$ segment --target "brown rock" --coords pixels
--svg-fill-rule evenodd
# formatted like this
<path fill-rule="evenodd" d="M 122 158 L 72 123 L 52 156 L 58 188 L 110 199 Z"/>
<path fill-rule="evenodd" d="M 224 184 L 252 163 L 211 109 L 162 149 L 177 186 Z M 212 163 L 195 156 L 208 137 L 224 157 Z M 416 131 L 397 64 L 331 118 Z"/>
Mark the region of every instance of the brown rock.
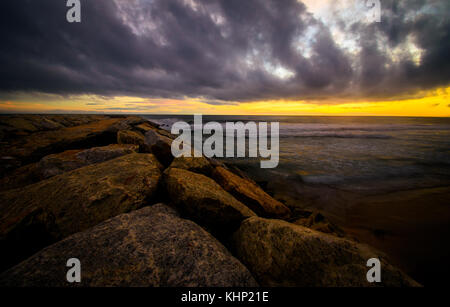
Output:
<path fill-rule="evenodd" d="M 128 130 L 123 130 L 118 132 L 117 136 L 117 140 L 118 144 L 129 144 L 140 145 L 144 145 L 145 141 L 144 140 L 144 136 L 139 132 Z"/>
<path fill-rule="evenodd" d="M 37 171 L 40 178 L 45 179 L 85 166 L 96 163 L 100 163 L 125 155 L 137 152 L 138 150 L 138 146 L 129 144 L 111 144 L 111 145 L 100 147 L 96 147 L 85 150 L 72 150 L 57 154 L 46 156 L 37 163 Z"/>
<path fill-rule="evenodd" d="M 201 225 L 218 232 L 228 232 L 233 231 L 239 227 L 240 223 L 245 219 L 256 214 L 224 190 L 213 180 L 203 175 L 180 169 L 170 168 L 164 174 L 164 179 L 169 196 L 171 199 L 182 211 Z"/>
<path fill-rule="evenodd" d="M 141 117 L 137 116 L 129 116 L 114 124 L 109 128 L 110 131 L 116 133 L 123 130 L 134 130 L 135 126 L 139 125 L 145 122 L 145 121 L 146 120 Z"/>
<path fill-rule="evenodd" d="M 156 205 L 111 219 L 85 232 L 76 234 L 42 251 L 0 276 L 0 284 L 8 286 L 163 286 L 255 286 L 256 283 L 244 266 L 231 256 L 227 250 L 209 234 L 192 222 L 179 218 L 173 210 L 163 205 Z M 76 256 L 82 262 L 82 282 L 78 284 L 69 284 L 65 278 L 65 261 Z"/>
<path fill-rule="evenodd" d="M 415 281 L 387 262 L 386 257 L 381 253 L 365 245 L 359 244 L 349 240 L 328 235 L 300 226 L 292 224 L 279 220 L 273 220 L 253 217 L 243 222 L 240 228 L 234 235 L 233 239 L 235 244 L 237 257 L 245 264 L 254 275 L 258 282 L 263 286 L 276 287 L 280 286 L 295 287 L 302 287 L 306 286 L 321 287 L 349 286 L 353 287 L 376 286 L 400 287 L 405 286 L 420 286 Z M 378 258 L 381 262 L 381 274 L 382 284 L 373 284 L 368 282 L 366 277 L 368 270 L 367 261 L 372 258 Z"/>
<path fill-rule="evenodd" d="M 91 164 L 104 162 L 115 158 L 134 153 L 138 152 L 139 146 L 131 144 L 112 144 L 107 146 L 101 147 L 96 147 L 89 149 L 81 151 L 76 154 L 77 158 L 84 162 L 88 165 Z"/>
<path fill-rule="evenodd" d="M 345 232 L 336 225 L 330 221 L 324 216 L 319 212 L 310 212 L 309 216 L 300 218 L 293 221 L 292 223 L 298 225 L 310 228 L 324 233 L 331 234 L 341 237 L 345 237 Z"/>
<path fill-rule="evenodd" d="M 5 286 L 50 287 L 109 287 L 113 286 L 152 287 L 253 287 L 258 285 L 246 268 L 235 258 L 213 237 L 193 222 L 180 218 L 174 210 L 162 204 L 118 216 L 84 232 L 75 234 L 45 249 L 11 269 L 0 275 L 0 285 Z M 81 284 L 71 284 L 66 281 L 66 261 L 71 258 L 79 258 L 81 265 Z"/>
<path fill-rule="evenodd" d="M 151 130 L 157 130 L 158 128 L 152 125 L 148 122 L 146 122 L 135 126 L 134 128 L 138 131 L 144 134 L 145 136 L 145 133 Z"/>
<path fill-rule="evenodd" d="M 0 249 L 10 251 L 2 254 L 2 265 L 8 265 L 27 256 L 48 244 L 77 232 L 82 231 L 116 215 L 140 208 L 156 196 L 157 187 L 161 175 L 160 171 L 161 166 L 154 156 L 150 154 L 131 154 L 102 163 L 92 165 L 59 175 L 32 185 L 16 190 L 12 190 L 0 193 Z"/>
<path fill-rule="evenodd" d="M 74 170 L 87 165 L 84 161 L 78 158 L 77 155 L 83 150 L 70 150 L 64 152 L 47 156 L 41 159 L 36 165 L 35 173 L 40 180 L 47 179 L 54 176 L 61 174 L 68 171 Z"/>
<path fill-rule="evenodd" d="M 29 164 L 15 170 L 6 177 L 0 179 L 0 191 L 4 191 L 29 185 L 54 176 L 95 163 L 100 163 L 128 154 L 134 153 L 138 151 L 138 146 L 134 145 L 123 145 L 114 144 L 102 147 L 96 147 L 85 150 L 71 150 L 56 154 L 47 156 L 41 159 L 38 163 Z"/>
<path fill-rule="evenodd" d="M 34 164 L 29 164 L 16 169 L 6 177 L 0 178 L 0 192 L 18 188 L 26 186 L 37 182 L 41 180 L 37 171 L 36 167 L 36 163 L 32 163 Z"/>
<path fill-rule="evenodd" d="M 0 157 L 8 156 L 20 161 L 22 166 L 31 163 L 39 161 L 43 157 L 52 154 L 74 149 L 90 148 L 91 147 L 108 145 L 112 143 L 116 143 L 116 134 L 107 130 L 114 124 L 124 119 L 118 118 L 113 118 L 103 117 L 103 119 L 76 126 L 72 126 L 60 129 L 48 131 L 39 131 L 23 137 L 11 139 L 8 143 L 0 147 Z"/>
<path fill-rule="evenodd" d="M 145 144 L 143 147 L 145 152 L 149 152 L 153 153 L 164 166 L 169 166 L 172 162 L 174 158 L 171 151 L 172 140 L 168 137 L 164 136 L 153 130 L 149 130 L 145 135 Z"/>
<path fill-rule="evenodd" d="M 284 205 L 270 196 L 259 187 L 259 186 L 252 182 L 242 178 L 222 167 L 216 167 L 213 172 L 213 178 L 227 191 L 259 215 L 261 216 L 270 217 L 287 218 L 290 214 L 290 210 Z"/>
<path fill-rule="evenodd" d="M 170 166 L 172 168 L 176 168 L 181 169 L 188 170 L 192 172 L 202 174 L 206 176 L 210 177 L 214 168 L 210 162 L 204 157 L 194 158 L 196 157 L 182 157 L 178 158 L 175 158 Z"/>

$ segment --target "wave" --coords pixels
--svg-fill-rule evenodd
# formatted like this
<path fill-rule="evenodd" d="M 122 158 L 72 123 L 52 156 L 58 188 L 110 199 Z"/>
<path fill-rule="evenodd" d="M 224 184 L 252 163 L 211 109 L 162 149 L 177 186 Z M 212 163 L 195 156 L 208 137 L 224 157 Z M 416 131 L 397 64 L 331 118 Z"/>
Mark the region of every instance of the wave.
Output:
<path fill-rule="evenodd" d="M 173 124 L 180 121 L 180 118 L 164 118 L 158 119 L 150 118 L 152 119 L 147 118 L 148 121 L 157 125 L 162 129 L 169 131 L 171 130 Z"/>
<path fill-rule="evenodd" d="M 304 133 L 286 134 L 282 134 L 281 133 L 280 138 L 334 138 L 357 139 L 391 139 L 395 138 L 393 136 L 376 134 L 354 134 L 344 133 L 344 134 L 333 132 L 324 132 L 322 133 Z"/>

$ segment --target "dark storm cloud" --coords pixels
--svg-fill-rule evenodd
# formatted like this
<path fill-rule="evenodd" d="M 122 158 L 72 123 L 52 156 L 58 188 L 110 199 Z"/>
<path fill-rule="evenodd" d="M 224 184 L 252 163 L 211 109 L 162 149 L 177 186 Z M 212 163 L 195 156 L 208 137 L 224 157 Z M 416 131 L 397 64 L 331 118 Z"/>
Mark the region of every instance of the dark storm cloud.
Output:
<path fill-rule="evenodd" d="M 449 8 L 448 1 L 382 1 L 382 23 L 351 23 L 344 19 L 340 23 L 341 30 L 356 37 L 360 52 L 352 53 L 333 38 L 330 26 L 315 19 L 301 2 L 294 0 L 223 0 L 211 1 L 179 0 L 130 0 L 82 0 L 82 21 L 79 25 L 66 22 L 66 0 L 1 0 L 0 5 L 0 91 L 4 93 L 33 91 L 66 95 L 93 94 L 106 96 L 117 95 L 170 98 L 198 97 L 213 105 L 264 99 L 325 99 L 331 97 L 357 98 L 362 97 L 386 97 L 399 96 L 448 84 L 450 79 L 450 22 L 446 15 Z M 406 56 L 393 61 L 391 51 L 401 49 L 407 39 L 413 40 L 424 53 L 419 65 Z M 312 37 L 308 35 L 310 29 L 316 29 Z"/>
<path fill-rule="evenodd" d="M 450 20 L 448 16 L 450 9 L 450 1 L 426 1 L 422 0 L 402 1 L 382 1 L 382 22 L 369 25 L 370 26 L 359 24 L 353 25 L 353 31 L 360 34 L 360 43 L 363 51 L 359 54 L 361 71 L 359 87 L 365 95 L 382 97 L 413 93 L 419 90 L 425 90 L 435 87 L 448 85 L 450 80 L 450 62 L 448 58 L 450 51 Z M 407 51 L 407 44 L 408 40 L 423 52 L 419 63 L 414 63 L 410 57 L 404 57 L 393 61 L 388 54 L 397 51 Z"/>

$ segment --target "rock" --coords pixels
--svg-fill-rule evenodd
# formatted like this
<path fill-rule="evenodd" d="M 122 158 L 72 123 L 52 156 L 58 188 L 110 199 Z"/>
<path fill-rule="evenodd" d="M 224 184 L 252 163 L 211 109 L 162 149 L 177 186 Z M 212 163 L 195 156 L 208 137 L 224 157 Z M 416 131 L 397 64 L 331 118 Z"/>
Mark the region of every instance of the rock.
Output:
<path fill-rule="evenodd" d="M 174 210 L 162 204 L 118 216 L 84 232 L 75 234 L 45 249 L 11 269 L 0 275 L 0 286 L 53 287 L 109 287 L 113 286 L 154 287 L 253 287 L 258 285 L 247 269 L 235 258 L 212 236 L 193 222 L 180 218 Z M 79 259 L 81 264 L 81 284 L 71 284 L 66 281 L 67 260 L 74 257 Z"/>
<path fill-rule="evenodd" d="M 281 286 L 296 287 L 311 286 L 315 287 L 368 286 L 387 286 L 391 287 L 412 286 L 420 285 L 399 270 L 388 263 L 384 255 L 366 246 L 349 240 L 328 235 L 300 226 L 283 221 L 253 217 L 243 222 L 233 238 L 236 250 L 235 254 L 250 270 L 261 286 L 277 287 Z M 368 282 L 366 276 L 369 269 L 366 265 L 370 258 L 378 258 L 381 262 L 381 284 L 373 284 Z"/>
<path fill-rule="evenodd" d="M 156 130 L 159 134 L 164 136 L 172 140 L 176 139 L 176 136 L 170 133 L 170 132 L 163 129 L 156 129 Z"/>
<path fill-rule="evenodd" d="M 91 148 L 86 150 L 71 150 L 56 154 L 47 156 L 43 158 L 37 163 L 28 164 L 15 170 L 7 176 L 0 179 L 0 191 L 4 191 L 26 186 L 57 175 L 92 164 L 104 162 L 124 155 L 137 152 L 139 147 L 135 145 L 123 145 L 113 144 L 108 146 Z"/>
<path fill-rule="evenodd" d="M 116 133 L 123 130 L 133 130 L 135 126 L 142 124 L 147 121 L 141 117 L 137 116 L 130 116 L 126 118 L 113 125 L 109 128 L 110 130 L 111 131 Z"/>
<path fill-rule="evenodd" d="M 53 130 L 80 125 L 87 124 L 104 119 L 109 117 L 98 115 L 24 115 L 14 115 L 2 116 L 0 119 L 0 131 L 5 131 L 12 136 L 23 135 L 35 132 Z"/>
<path fill-rule="evenodd" d="M 146 122 L 139 125 L 136 125 L 134 128 L 138 131 L 144 134 L 145 136 L 145 133 L 151 130 L 157 130 L 158 128 L 152 125 L 151 124 L 150 122 Z"/>
<path fill-rule="evenodd" d="M 0 174 L 4 175 L 5 174 L 10 172 L 20 167 L 21 165 L 21 161 L 18 159 L 14 157 L 8 156 L 4 156 L 0 157 Z"/>
<path fill-rule="evenodd" d="M 35 173 L 40 180 L 47 179 L 65 172 L 80 168 L 87 165 L 87 164 L 76 156 L 83 150 L 70 150 L 64 152 L 47 156 L 41 159 L 36 165 Z"/>
<path fill-rule="evenodd" d="M 165 171 L 164 176 L 164 180 L 168 194 L 172 201 L 179 207 L 181 211 L 201 225 L 219 233 L 229 233 L 237 229 L 242 221 L 247 218 L 256 214 L 224 190 L 213 180 L 203 175 L 180 169 L 170 168 Z"/>
<path fill-rule="evenodd" d="M 119 122 L 124 119 L 118 118 L 113 118 L 103 117 L 104 119 L 91 122 L 79 126 L 67 127 L 60 129 L 48 131 L 40 131 L 18 138 L 12 138 L 8 144 L 0 146 L 0 156 L 8 156 L 20 161 L 20 165 L 24 165 L 36 162 L 45 156 L 52 154 L 59 153 L 68 150 L 89 148 L 96 146 L 105 146 L 116 142 L 116 134 L 108 130 L 110 126 Z M 84 118 L 81 116 L 80 121 Z"/>
<path fill-rule="evenodd" d="M 87 164 L 91 164 L 104 162 L 115 158 L 129 154 L 138 152 L 139 146 L 131 144 L 112 144 L 107 146 L 101 147 L 96 147 L 82 151 L 77 154 L 77 158 L 81 160 Z"/>
<path fill-rule="evenodd" d="M 139 132 L 128 130 L 122 130 L 124 131 L 119 131 L 117 135 L 117 142 L 120 144 L 125 144 L 144 145 L 145 142 L 144 137 L 140 132 Z"/>
<path fill-rule="evenodd" d="M 41 180 L 38 174 L 36 167 L 36 163 L 32 163 L 34 164 L 29 164 L 21 167 L 14 170 L 7 176 L 0 178 L 0 192 L 26 186 L 37 182 Z"/>
<path fill-rule="evenodd" d="M 2 120 L 2 123 L 13 128 L 17 131 L 34 132 L 39 131 L 39 130 L 35 125 L 34 126 L 32 121 L 24 117 L 9 117 Z"/>
<path fill-rule="evenodd" d="M 41 179 L 45 179 L 85 166 L 96 163 L 100 163 L 125 155 L 137 152 L 139 146 L 127 144 L 113 144 L 102 147 L 96 147 L 85 150 L 72 150 L 57 154 L 46 156 L 37 163 L 37 171 L 38 175 Z"/>
<path fill-rule="evenodd" d="M 319 212 L 311 212 L 307 217 L 303 217 L 295 220 L 291 223 L 298 225 L 310 228 L 324 233 L 331 234 L 341 237 L 345 237 L 345 232 L 336 225 L 327 219 Z"/>
<path fill-rule="evenodd" d="M 0 244 L 1 250 L 10 252 L 1 254 L 1 263 L 2 267 L 28 256 L 44 246 L 77 232 L 82 231 L 114 216 L 140 208 L 156 197 L 157 188 L 161 174 L 161 166 L 154 156 L 150 154 L 131 154 L 102 163 L 88 166 L 69 172 L 65 173 L 23 188 L 0 193 Z"/>
<path fill-rule="evenodd" d="M 149 130 L 145 135 L 145 139 L 144 152 L 149 152 L 153 153 L 164 166 L 169 166 L 172 162 L 174 158 L 171 151 L 172 140 L 168 137 L 164 136 L 153 130 Z"/>
<path fill-rule="evenodd" d="M 216 167 L 213 172 L 213 179 L 228 192 L 260 216 L 269 217 L 288 218 L 290 214 L 290 209 L 280 202 L 274 199 L 261 189 L 259 186 L 252 182 L 242 178 L 222 167 Z"/>
<path fill-rule="evenodd" d="M 181 157 L 179 158 L 175 158 L 170 166 L 172 168 L 182 169 L 191 171 L 192 172 L 202 174 L 206 176 L 210 177 L 214 168 L 210 162 L 204 157 L 197 158 L 193 157 Z"/>

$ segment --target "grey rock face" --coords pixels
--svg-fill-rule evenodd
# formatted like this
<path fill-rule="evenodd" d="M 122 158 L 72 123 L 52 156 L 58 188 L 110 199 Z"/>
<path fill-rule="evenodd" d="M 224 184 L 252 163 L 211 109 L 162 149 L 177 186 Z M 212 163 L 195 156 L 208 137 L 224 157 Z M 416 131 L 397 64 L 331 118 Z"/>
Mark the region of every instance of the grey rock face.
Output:
<path fill-rule="evenodd" d="M 395 267 L 389 264 L 383 254 L 364 245 L 345 239 L 325 234 L 300 226 L 292 224 L 279 220 L 272 220 L 253 217 L 243 222 L 240 228 L 234 235 L 233 241 L 236 247 L 236 256 L 250 269 L 261 286 L 280 287 L 278 286 L 297 287 L 311 286 L 316 287 L 356 287 L 379 286 L 400 287 L 420 285 Z M 381 277 L 382 283 L 369 283 L 366 277 L 368 270 L 367 261 L 372 258 L 378 258 L 381 262 Z"/>
<path fill-rule="evenodd" d="M 11 269 L 0 275 L 0 286 L 68 286 L 161 286 L 166 287 L 175 286 L 188 287 L 206 286 L 249 287 L 258 286 L 247 269 L 235 258 L 212 236 L 193 222 L 180 218 L 174 210 L 162 204 L 118 216 L 82 233 L 78 233 L 45 249 Z M 66 281 L 66 261 L 71 258 L 78 258 L 81 263 L 81 284 L 71 284 Z"/>

